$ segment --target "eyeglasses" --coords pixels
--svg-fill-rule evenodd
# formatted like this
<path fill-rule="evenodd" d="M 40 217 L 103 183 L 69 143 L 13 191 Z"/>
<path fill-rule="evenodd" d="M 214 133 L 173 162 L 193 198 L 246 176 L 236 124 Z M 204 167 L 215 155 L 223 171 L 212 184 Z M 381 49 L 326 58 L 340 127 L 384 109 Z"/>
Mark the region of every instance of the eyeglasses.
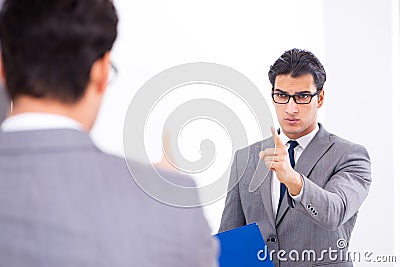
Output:
<path fill-rule="evenodd" d="M 109 85 L 110 84 L 116 79 L 118 72 L 118 70 L 116 66 L 113 62 L 110 62 L 108 78 L 107 84 Z"/>
<path fill-rule="evenodd" d="M 287 104 L 290 100 L 290 98 L 294 98 L 293 99 L 296 104 L 309 104 L 314 96 L 318 95 L 321 90 L 321 88 L 314 93 L 313 94 L 309 93 L 300 93 L 292 95 L 286 93 L 280 92 L 278 92 L 272 93 L 272 97 L 274 102 L 278 104 Z"/>

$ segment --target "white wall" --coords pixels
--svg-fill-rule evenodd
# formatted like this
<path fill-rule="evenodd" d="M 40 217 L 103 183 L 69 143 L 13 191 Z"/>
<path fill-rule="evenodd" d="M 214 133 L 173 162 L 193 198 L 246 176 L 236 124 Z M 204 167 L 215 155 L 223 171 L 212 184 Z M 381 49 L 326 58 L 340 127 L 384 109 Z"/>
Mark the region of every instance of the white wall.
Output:
<path fill-rule="evenodd" d="M 199 2 L 189 1 L 124 1 L 120 0 L 115 2 L 120 14 L 119 36 L 112 56 L 119 70 L 118 80 L 110 88 L 93 135 L 106 150 L 120 154 L 122 150 L 122 131 L 124 116 L 131 99 L 137 90 L 149 79 L 165 69 L 185 63 L 194 62 L 213 62 L 225 65 L 240 71 L 256 84 L 266 97 L 270 87 L 267 76 L 268 68 L 282 51 L 295 47 L 305 47 L 313 51 L 324 59 L 323 22 L 323 10 L 321 1 L 316 0 L 301 2 L 295 0 L 283 1 L 254 1 L 250 3 L 229 1 L 214 1 L 208 0 Z"/>
<path fill-rule="evenodd" d="M 399 209 L 394 197 L 400 190 L 395 187 L 395 174 L 399 172 L 393 158 L 396 153 L 393 140 L 398 124 L 393 122 L 393 112 L 399 109 L 398 102 L 391 99 L 398 94 L 398 87 L 393 88 L 398 73 L 392 73 L 397 47 L 393 49 L 393 15 L 398 15 L 398 8 L 393 12 L 396 1 L 367 0 L 311 1 L 254 1 L 250 2 L 212 1 L 193 2 L 189 1 L 158 1 L 154 0 L 143 2 L 118 0 L 116 4 L 120 14 L 120 34 L 112 57 L 120 71 L 117 82 L 110 87 L 93 134 L 98 144 L 107 151 L 122 155 L 122 131 L 125 112 L 134 94 L 148 79 L 167 68 L 185 63 L 198 61 L 220 63 L 236 69 L 251 79 L 268 99 L 269 85 L 267 74 L 268 68 L 283 51 L 295 47 L 312 50 L 321 60 L 327 69 L 326 106 L 321 110 L 320 119 L 330 131 L 366 146 L 371 156 L 373 171 L 373 182 L 369 196 L 361 209 L 351 243 L 351 250 L 366 250 L 383 255 L 393 255 L 395 243 L 394 230 L 395 208 Z M 223 206 L 223 200 L 205 208 L 213 233 L 217 230 Z M 156 144 L 149 153 L 161 155 L 161 149 Z M 154 140 L 161 145 L 162 140 Z M 244 110 L 236 110 L 239 114 Z"/>
<path fill-rule="evenodd" d="M 398 139 L 399 118 L 395 121 L 393 116 L 399 111 L 399 84 L 394 84 L 399 77 L 398 68 L 396 73 L 391 69 L 399 63 L 398 52 L 400 47 L 394 43 L 399 37 L 399 22 L 398 18 L 399 10 L 398 1 L 362 0 L 345 1 L 347 0 L 332 1 L 326 0 L 324 9 L 326 65 L 328 74 L 326 112 L 327 127 L 341 136 L 362 144 L 366 146 L 371 156 L 373 180 L 369 196 L 360 211 L 350 247 L 354 250 L 369 250 L 376 255 L 395 255 L 394 247 L 396 239 L 394 235 L 396 227 L 394 223 L 395 215 L 399 208 L 398 199 L 394 197 L 399 194 L 398 158 L 394 160 L 393 156 L 400 147 L 393 142 Z M 385 266 L 394 266 L 387 263 Z M 399 250 L 396 255 L 400 256 Z"/>

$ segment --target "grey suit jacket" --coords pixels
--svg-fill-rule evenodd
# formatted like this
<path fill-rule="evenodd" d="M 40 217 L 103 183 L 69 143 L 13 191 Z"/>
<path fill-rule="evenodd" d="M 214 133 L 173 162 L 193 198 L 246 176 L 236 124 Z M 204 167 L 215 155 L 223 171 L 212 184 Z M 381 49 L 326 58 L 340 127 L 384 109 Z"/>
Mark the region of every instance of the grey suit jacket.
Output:
<path fill-rule="evenodd" d="M 320 129 L 301 155 L 294 168 L 303 176 L 303 195 L 300 202 L 296 205 L 289 195 L 285 195 L 276 218 L 273 214 L 271 198 L 271 183 L 272 173 L 259 158 L 259 152 L 264 149 L 274 147 L 273 139 L 269 138 L 237 151 L 231 168 L 230 185 L 233 189 L 228 193 L 219 231 L 223 231 L 251 223 L 257 222 L 270 252 L 274 250 L 272 257 L 276 266 L 352 266 L 347 250 L 353 228 L 355 224 L 358 210 L 368 194 L 371 178 L 369 157 L 365 148 L 328 133 L 320 124 Z M 248 190 L 254 176 L 255 180 L 263 181 L 256 190 Z M 279 250 L 286 251 L 278 255 Z"/>
<path fill-rule="evenodd" d="M 76 130 L 42 130 L 10 133 L 0 133 L 0 266 L 13 267 L 37 266 L 44 267 L 89 266 L 98 267 L 137 266 L 144 267 L 167 266 L 175 267 L 202 266 L 216 266 L 218 244 L 210 235 L 210 230 L 201 209 L 187 209 L 171 207 L 156 201 L 144 193 L 131 177 L 123 159 L 103 153 L 94 145 L 87 134 Z M 179 184 L 193 185 L 193 181 L 186 177 L 165 173 L 172 180 Z M 150 173 L 148 167 L 136 165 L 144 177 Z"/>

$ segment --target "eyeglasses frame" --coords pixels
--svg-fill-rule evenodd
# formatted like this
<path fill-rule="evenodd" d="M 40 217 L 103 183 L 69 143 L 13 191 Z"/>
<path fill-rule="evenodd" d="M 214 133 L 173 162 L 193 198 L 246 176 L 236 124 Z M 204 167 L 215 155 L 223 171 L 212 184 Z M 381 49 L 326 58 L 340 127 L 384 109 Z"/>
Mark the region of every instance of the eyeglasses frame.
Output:
<path fill-rule="evenodd" d="M 310 104 L 314 96 L 318 95 L 322 90 L 323 89 L 317 89 L 317 91 L 316 92 L 311 94 L 312 93 L 297 93 L 292 95 L 285 93 L 277 93 L 273 91 L 271 94 L 272 100 L 273 98 L 274 103 L 279 104 L 285 104 L 289 103 L 291 98 L 293 98 L 294 102 L 297 104 L 303 105 L 306 104 Z M 274 95 L 278 95 L 276 94 L 284 94 L 288 96 L 289 97 L 287 101 L 288 102 L 282 103 L 275 101 L 274 96 Z M 299 96 L 300 95 L 305 95 L 310 96 L 310 99 L 308 103 L 298 103 L 296 100 L 295 96 Z M 274 89 L 275 88 L 271 89 L 274 90 Z"/>

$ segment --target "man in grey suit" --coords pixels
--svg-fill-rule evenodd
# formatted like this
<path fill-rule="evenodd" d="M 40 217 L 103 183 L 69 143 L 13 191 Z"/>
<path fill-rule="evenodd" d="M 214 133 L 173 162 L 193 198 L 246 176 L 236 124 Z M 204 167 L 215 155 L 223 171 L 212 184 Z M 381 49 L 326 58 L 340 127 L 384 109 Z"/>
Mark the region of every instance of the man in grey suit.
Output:
<path fill-rule="evenodd" d="M 365 148 L 345 140 L 326 131 L 322 125 L 317 123 L 317 112 L 324 102 L 324 91 L 323 86 L 326 79 L 325 71 L 319 60 L 308 50 L 292 49 L 284 53 L 270 68 L 269 77 L 272 87 L 272 97 L 280 127 L 279 134 L 272 128 L 272 137 L 237 151 L 231 168 L 230 183 L 232 190 L 228 193 L 219 231 L 224 231 L 254 222 L 258 223 L 275 266 L 352 266 L 351 258 L 348 252 L 348 245 L 356 220 L 358 210 L 368 194 L 371 178 L 369 157 Z M 252 188 L 253 181 L 263 181 L 258 188 Z"/>
<path fill-rule="evenodd" d="M 13 103 L 12 114 L 1 124 L 0 143 L 0 266 L 14 267 L 21 266 L 81 266 L 106 267 L 133 266 L 147 267 L 164 266 L 176 267 L 201 266 L 217 266 L 217 245 L 210 235 L 210 231 L 201 209 L 185 209 L 164 205 L 142 191 L 132 178 L 124 159 L 103 153 L 93 143 L 88 134 L 93 124 L 107 85 L 110 64 L 110 51 L 115 40 L 118 19 L 111 0 L 54 0 L 50 1 L 6 0 L 0 12 L 1 64 L 0 73 Z M 193 186 L 194 182 L 186 177 L 160 171 L 164 177 L 180 185 Z M 152 168 L 136 164 L 135 173 L 147 177 L 153 174 Z"/>

